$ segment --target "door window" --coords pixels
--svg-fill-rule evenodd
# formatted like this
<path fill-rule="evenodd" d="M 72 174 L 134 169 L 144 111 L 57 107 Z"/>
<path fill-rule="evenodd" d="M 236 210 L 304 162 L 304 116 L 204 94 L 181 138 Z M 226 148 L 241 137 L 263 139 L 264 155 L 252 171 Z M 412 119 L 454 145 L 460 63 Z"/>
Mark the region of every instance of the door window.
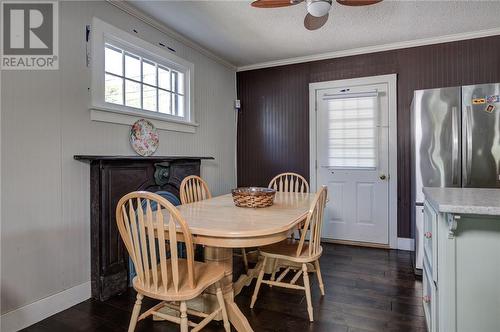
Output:
<path fill-rule="evenodd" d="M 328 163 L 331 168 L 352 169 L 375 169 L 377 164 L 377 111 L 378 99 L 377 95 L 370 94 L 353 97 L 340 97 L 324 98 L 328 100 L 328 128 L 327 132 L 328 140 Z"/>

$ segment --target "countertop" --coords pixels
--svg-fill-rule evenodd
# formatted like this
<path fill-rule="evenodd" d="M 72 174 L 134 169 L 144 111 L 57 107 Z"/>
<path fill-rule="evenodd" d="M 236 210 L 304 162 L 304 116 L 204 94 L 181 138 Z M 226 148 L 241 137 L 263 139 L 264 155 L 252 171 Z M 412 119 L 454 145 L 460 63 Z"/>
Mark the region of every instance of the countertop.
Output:
<path fill-rule="evenodd" d="M 436 188 L 426 187 L 423 190 L 427 201 L 437 210 L 444 213 L 469 214 L 486 215 L 500 215 L 500 189 L 470 188 Z"/>

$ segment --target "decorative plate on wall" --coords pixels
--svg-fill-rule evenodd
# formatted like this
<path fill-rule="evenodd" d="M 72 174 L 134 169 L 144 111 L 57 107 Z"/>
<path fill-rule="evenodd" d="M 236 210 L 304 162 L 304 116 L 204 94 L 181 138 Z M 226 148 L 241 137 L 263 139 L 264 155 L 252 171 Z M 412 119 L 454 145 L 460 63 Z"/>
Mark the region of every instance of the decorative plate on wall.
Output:
<path fill-rule="evenodd" d="M 157 150 L 159 143 L 159 136 L 157 130 L 151 122 L 145 119 L 140 119 L 133 124 L 131 128 L 130 137 L 130 142 L 134 151 L 138 154 L 142 156 L 150 156 Z"/>

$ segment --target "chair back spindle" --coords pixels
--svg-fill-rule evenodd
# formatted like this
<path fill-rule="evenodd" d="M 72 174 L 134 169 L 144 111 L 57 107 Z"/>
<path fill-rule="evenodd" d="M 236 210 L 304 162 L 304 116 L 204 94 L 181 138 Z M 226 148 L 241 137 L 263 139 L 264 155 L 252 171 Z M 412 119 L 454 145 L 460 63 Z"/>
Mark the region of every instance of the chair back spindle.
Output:
<path fill-rule="evenodd" d="M 137 272 L 136 281 L 141 288 L 157 293 L 166 293 L 173 290 L 177 293 L 181 287 L 195 288 L 194 261 L 194 253 L 191 233 L 187 224 L 176 208 L 164 198 L 154 193 L 137 191 L 127 194 L 117 203 L 116 218 L 119 232 Z M 179 276 L 179 259 L 177 249 L 178 242 L 185 242 L 186 252 L 187 275 Z M 167 259 L 167 251 L 171 253 Z"/>
<path fill-rule="evenodd" d="M 319 191 L 318 191 L 309 211 L 307 218 L 302 229 L 296 255 L 299 257 L 303 252 L 304 245 L 306 242 L 306 237 L 309 236 L 308 247 L 308 256 L 311 257 L 320 253 L 321 247 L 321 237 L 324 213 L 327 197 L 327 187 L 323 185 Z"/>
<path fill-rule="evenodd" d="M 180 186 L 180 198 L 182 204 L 186 204 L 203 200 L 208 199 L 212 197 L 208 186 L 206 182 L 200 177 L 195 175 L 191 175 L 183 179 Z"/>
<path fill-rule="evenodd" d="M 280 192 L 290 192 L 305 193 L 309 192 L 309 187 L 308 183 L 305 178 L 300 175 L 296 173 L 286 172 L 288 173 L 283 173 L 278 175 L 271 180 L 268 187 Z"/>

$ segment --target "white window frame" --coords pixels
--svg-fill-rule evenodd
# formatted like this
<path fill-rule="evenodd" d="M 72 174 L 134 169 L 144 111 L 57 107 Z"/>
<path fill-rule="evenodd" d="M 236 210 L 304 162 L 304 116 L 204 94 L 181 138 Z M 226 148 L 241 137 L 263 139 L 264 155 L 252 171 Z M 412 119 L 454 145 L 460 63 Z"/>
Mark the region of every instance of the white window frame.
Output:
<path fill-rule="evenodd" d="M 97 18 L 93 18 L 91 29 L 92 64 L 91 97 L 91 120 L 131 125 L 139 118 L 149 118 L 157 128 L 162 129 L 185 132 L 195 132 L 195 127 L 199 125 L 195 122 L 193 97 L 194 91 L 194 64 L 187 61 L 173 54 L 166 50 L 102 21 Z M 179 72 L 184 73 L 185 116 L 183 117 L 111 103 L 105 101 L 105 46 L 106 42 L 126 51 L 142 57 Z"/>

